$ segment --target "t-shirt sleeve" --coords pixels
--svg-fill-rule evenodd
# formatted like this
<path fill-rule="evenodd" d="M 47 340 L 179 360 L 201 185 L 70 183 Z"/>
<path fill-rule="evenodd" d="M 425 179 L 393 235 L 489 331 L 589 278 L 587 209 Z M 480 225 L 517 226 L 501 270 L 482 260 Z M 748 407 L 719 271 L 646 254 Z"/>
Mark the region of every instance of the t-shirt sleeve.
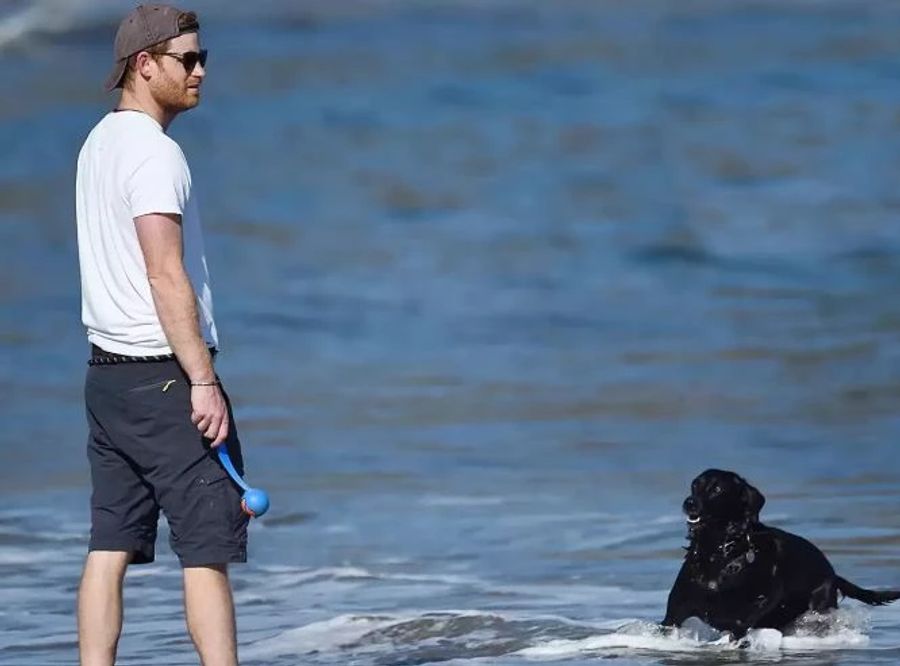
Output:
<path fill-rule="evenodd" d="M 152 213 L 176 214 L 182 215 L 189 199 L 191 186 L 190 176 L 184 156 L 178 150 L 158 150 L 142 160 L 126 182 L 126 190 L 132 218 Z"/>

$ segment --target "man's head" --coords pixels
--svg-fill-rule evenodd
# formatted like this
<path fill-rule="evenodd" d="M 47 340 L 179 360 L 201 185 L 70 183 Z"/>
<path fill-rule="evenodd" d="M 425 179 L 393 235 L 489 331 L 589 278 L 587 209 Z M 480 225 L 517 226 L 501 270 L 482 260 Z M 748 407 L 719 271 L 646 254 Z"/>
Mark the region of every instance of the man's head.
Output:
<path fill-rule="evenodd" d="M 139 5 L 120 23 L 115 42 L 115 65 L 105 85 L 108 92 L 118 87 L 131 92 L 146 89 L 160 106 L 175 113 L 192 108 L 199 102 L 199 89 L 205 74 L 206 51 L 199 48 L 199 23 L 195 13 L 183 11 L 169 5 Z"/>

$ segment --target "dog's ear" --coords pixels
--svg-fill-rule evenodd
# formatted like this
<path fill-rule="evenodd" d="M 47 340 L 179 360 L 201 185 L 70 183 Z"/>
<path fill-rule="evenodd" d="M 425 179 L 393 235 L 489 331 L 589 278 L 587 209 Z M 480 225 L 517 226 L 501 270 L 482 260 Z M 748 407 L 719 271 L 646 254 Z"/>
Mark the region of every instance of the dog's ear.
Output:
<path fill-rule="evenodd" d="M 766 501 L 764 495 L 748 482 L 744 481 L 742 493 L 742 499 L 747 517 L 752 519 L 758 521 L 760 512 Z"/>

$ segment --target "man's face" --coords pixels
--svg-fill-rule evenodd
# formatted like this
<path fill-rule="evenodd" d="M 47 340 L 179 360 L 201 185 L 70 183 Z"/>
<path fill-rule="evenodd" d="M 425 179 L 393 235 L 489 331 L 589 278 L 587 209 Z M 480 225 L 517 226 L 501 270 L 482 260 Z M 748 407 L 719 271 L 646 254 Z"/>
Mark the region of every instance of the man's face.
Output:
<path fill-rule="evenodd" d="M 158 55 L 154 58 L 156 62 L 155 75 L 149 79 L 150 90 L 158 103 L 167 110 L 176 113 L 196 107 L 200 100 L 200 88 L 205 75 L 205 69 L 196 59 L 200 49 L 199 37 L 197 33 L 188 33 L 172 39 L 166 52 L 170 55 Z M 184 61 L 189 65 L 195 64 L 189 72 Z"/>

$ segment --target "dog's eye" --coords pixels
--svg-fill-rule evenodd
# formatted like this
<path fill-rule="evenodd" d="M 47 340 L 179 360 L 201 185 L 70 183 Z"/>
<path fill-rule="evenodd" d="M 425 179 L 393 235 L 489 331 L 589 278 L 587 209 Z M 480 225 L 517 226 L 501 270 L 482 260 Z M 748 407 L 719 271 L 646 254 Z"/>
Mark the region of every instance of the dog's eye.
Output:
<path fill-rule="evenodd" d="M 720 485 L 717 484 L 711 489 L 710 494 L 711 497 L 714 497 L 722 493 L 722 489 Z"/>

